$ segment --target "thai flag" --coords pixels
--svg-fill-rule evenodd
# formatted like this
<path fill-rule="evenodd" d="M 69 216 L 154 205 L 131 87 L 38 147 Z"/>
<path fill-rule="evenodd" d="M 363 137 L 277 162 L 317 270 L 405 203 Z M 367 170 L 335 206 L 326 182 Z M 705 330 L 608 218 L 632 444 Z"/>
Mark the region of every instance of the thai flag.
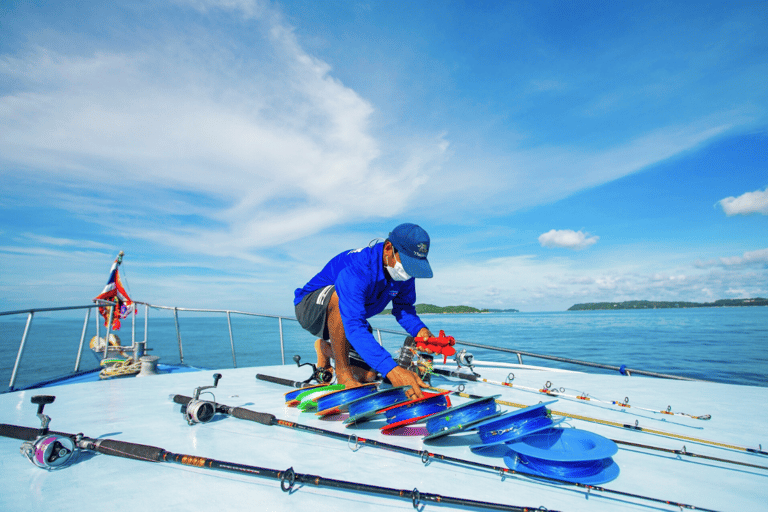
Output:
<path fill-rule="evenodd" d="M 119 273 L 119 265 L 121 264 L 123 255 L 122 250 L 111 267 L 109 279 L 102 293 L 93 299 L 94 301 L 105 300 L 117 303 L 117 309 L 113 317 L 112 330 L 120 330 L 120 320 L 127 317 L 135 309 L 131 299 L 126 291 Z M 105 318 L 105 327 L 109 320 L 110 311 L 112 310 L 112 306 L 99 306 L 99 313 Z"/>

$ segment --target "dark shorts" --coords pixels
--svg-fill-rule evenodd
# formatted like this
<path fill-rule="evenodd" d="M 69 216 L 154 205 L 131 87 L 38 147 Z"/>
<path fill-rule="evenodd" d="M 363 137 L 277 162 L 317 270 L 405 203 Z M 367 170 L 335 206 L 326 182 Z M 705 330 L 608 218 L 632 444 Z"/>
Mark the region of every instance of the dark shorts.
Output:
<path fill-rule="evenodd" d="M 327 308 L 335 289 L 335 285 L 328 285 L 305 296 L 299 304 L 295 306 L 296 317 L 301 326 L 316 337 L 326 340 L 330 340 L 330 337 L 327 324 Z M 349 351 L 350 364 L 367 370 L 371 368 L 355 350 L 350 344 Z M 372 332 L 370 325 L 368 330 Z"/>
<path fill-rule="evenodd" d="M 326 287 L 316 290 L 305 296 L 299 304 L 295 306 L 296 317 L 301 326 L 316 337 L 326 340 L 330 340 L 327 324 L 327 308 L 335 289 L 335 285 L 328 285 Z"/>

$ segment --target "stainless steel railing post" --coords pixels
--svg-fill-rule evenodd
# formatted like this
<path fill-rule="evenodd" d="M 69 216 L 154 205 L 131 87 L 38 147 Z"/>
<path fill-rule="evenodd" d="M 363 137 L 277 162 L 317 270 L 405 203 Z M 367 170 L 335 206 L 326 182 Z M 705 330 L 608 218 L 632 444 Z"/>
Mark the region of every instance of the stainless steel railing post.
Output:
<path fill-rule="evenodd" d="M 82 354 L 84 342 L 87 330 L 87 325 L 89 320 L 90 314 L 91 309 L 86 309 L 86 313 L 80 340 L 77 355 L 73 372 L 78 372 L 80 368 Z"/>
<path fill-rule="evenodd" d="M 178 318 L 178 308 L 174 306 L 174 315 L 176 331 L 179 349 L 180 359 L 180 363 L 183 364 L 183 354 L 182 341 L 180 333 Z"/>
<path fill-rule="evenodd" d="M 282 364 L 284 365 L 285 364 L 284 341 L 283 332 L 282 317 L 278 317 L 279 327 L 280 340 Z"/>
<path fill-rule="evenodd" d="M 16 359 L 9 384 L 9 390 L 13 390 L 15 383 L 19 366 L 24 350 L 27 338 L 34 313 L 31 310 L 28 315 L 28 316 L 23 335 L 18 351 Z"/>
<path fill-rule="evenodd" d="M 234 345 L 232 328 L 230 311 L 226 312 L 227 317 L 231 347 L 233 366 L 235 368 L 237 368 L 236 358 L 236 354 Z"/>

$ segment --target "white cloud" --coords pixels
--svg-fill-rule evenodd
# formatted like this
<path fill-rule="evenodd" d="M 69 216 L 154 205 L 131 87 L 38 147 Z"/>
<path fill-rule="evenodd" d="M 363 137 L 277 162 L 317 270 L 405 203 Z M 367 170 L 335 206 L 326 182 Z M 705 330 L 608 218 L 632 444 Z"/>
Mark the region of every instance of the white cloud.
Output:
<path fill-rule="evenodd" d="M 768 187 L 764 190 L 760 190 L 745 193 L 738 197 L 731 196 L 723 199 L 718 202 L 727 216 L 740 215 L 746 215 L 754 213 L 759 213 L 764 215 L 768 215 Z"/>
<path fill-rule="evenodd" d="M 744 252 L 742 256 L 728 256 L 706 261 L 696 261 L 695 266 L 699 268 L 707 268 L 719 266 L 724 267 L 748 267 L 752 266 L 763 267 L 768 267 L 768 248 Z"/>
<path fill-rule="evenodd" d="M 590 235 L 581 231 L 576 232 L 572 230 L 557 230 L 553 229 L 548 232 L 540 235 L 538 239 L 540 244 L 544 247 L 553 248 L 566 248 L 576 250 L 580 250 L 588 247 L 596 243 L 600 237 Z"/>
<path fill-rule="evenodd" d="M 173 33 L 144 47 L 114 51 L 101 50 L 97 41 L 93 52 L 74 55 L 39 47 L 17 56 L 0 56 L 0 76 L 22 86 L 0 97 L 0 156 L 4 169 L 22 167 L 46 174 L 51 183 L 77 182 L 94 191 L 93 202 L 101 202 L 101 218 L 113 218 L 136 206 L 134 222 L 118 226 L 121 233 L 200 253 L 230 256 L 301 238 L 335 225 L 381 217 L 384 204 L 387 217 L 402 212 L 426 180 L 426 173 L 447 149 L 445 140 L 432 140 L 390 158 L 386 166 L 381 165 L 382 145 L 368 130 L 374 106 L 332 76 L 330 65 L 304 52 L 291 29 L 267 3 L 236 1 L 186 2 L 203 13 L 215 8 L 239 12 L 245 21 L 235 29 L 253 31 L 258 43 L 244 43 L 208 34 L 204 42 Z M 206 222 L 164 222 L 168 215 L 185 216 L 192 212 Z M 63 192 L 52 199 L 55 207 L 76 208 L 70 196 Z M 122 189 L 104 201 L 103 191 L 119 183 Z"/>
<path fill-rule="evenodd" d="M 737 266 L 760 265 L 768 265 L 768 248 L 764 249 L 745 252 L 742 257 L 725 257 L 720 259 L 720 262 L 725 266 Z"/>

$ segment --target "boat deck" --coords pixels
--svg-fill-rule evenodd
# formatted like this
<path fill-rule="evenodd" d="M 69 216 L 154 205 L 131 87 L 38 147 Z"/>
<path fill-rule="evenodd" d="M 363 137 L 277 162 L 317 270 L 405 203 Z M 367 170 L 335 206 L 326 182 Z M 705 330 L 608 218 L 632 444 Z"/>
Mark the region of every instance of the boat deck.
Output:
<path fill-rule="evenodd" d="M 30 397 L 41 394 L 56 395 L 56 401 L 45 408 L 52 430 L 155 446 L 174 452 L 263 467 L 361 483 L 504 504 L 566 511 L 681 510 L 665 503 L 542 481 L 432 459 L 426 466 L 419 457 L 368 446 L 352 451 L 353 443 L 293 429 L 264 425 L 219 414 L 208 424 L 188 425 L 169 395 L 191 395 L 196 387 L 212 385 L 214 370 L 95 382 L 85 382 L 0 394 L 0 423 L 38 428 L 40 424 Z M 18 452 L 21 441 L 0 436 L 0 510 L 50 511 L 177 509 L 195 511 L 249 509 L 277 511 L 414 509 L 410 496 L 400 499 L 309 485 L 297 485 L 289 492 L 282 492 L 277 480 L 168 463 L 152 463 L 84 452 L 73 465 L 51 472 L 35 467 Z M 516 368 L 514 384 L 541 389 L 547 381 L 571 395 L 583 392 L 599 398 L 623 400 L 644 407 L 712 416 L 706 421 L 561 398 L 550 406 L 556 418 L 559 412 L 674 434 L 675 438 L 569 417 L 561 426 L 588 430 L 608 438 L 678 450 L 768 467 L 768 458 L 740 448 L 767 449 L 768 388 Z M 766 510 L 768 501 L 768 470 L 620 445 L 614 458 L 621 475 L 603 488 L 720 511 Z M 293 389 L 254 378 L 257 373 L 294 380 L 307 378 L 307 370 L 293 365 L 219 370 L 223 377 L 213 392 L 218 403 L 274 414 L 277 418 L 417 449 L 503 467 L 503 459 L 472 454 L 468 446 L 479 441 L 475 432 L 463 433 L 423 443 L 424 427 L 408 426 L 395 435 L 383 435 L 378 429 L 385 424 L 383 418 L 350 428 L 343 425 L 344 415 L 325 418 L 284 406 L 284 393 Z M 435 376 L 433 386 L 485 396 L 501 394 L 498 399 L 527 406 L 554 399 L 542 394 L 478 382 Z M 478 368 L 488 380 L 503 381 L 511 369 Z M 423 502 L 420 510 L 464 510 L 468 508 Z M 454 405 L 470 400 L 453 394 L 450 399 Z M 501 404 L 502 411 L 516 410 Z"/>

